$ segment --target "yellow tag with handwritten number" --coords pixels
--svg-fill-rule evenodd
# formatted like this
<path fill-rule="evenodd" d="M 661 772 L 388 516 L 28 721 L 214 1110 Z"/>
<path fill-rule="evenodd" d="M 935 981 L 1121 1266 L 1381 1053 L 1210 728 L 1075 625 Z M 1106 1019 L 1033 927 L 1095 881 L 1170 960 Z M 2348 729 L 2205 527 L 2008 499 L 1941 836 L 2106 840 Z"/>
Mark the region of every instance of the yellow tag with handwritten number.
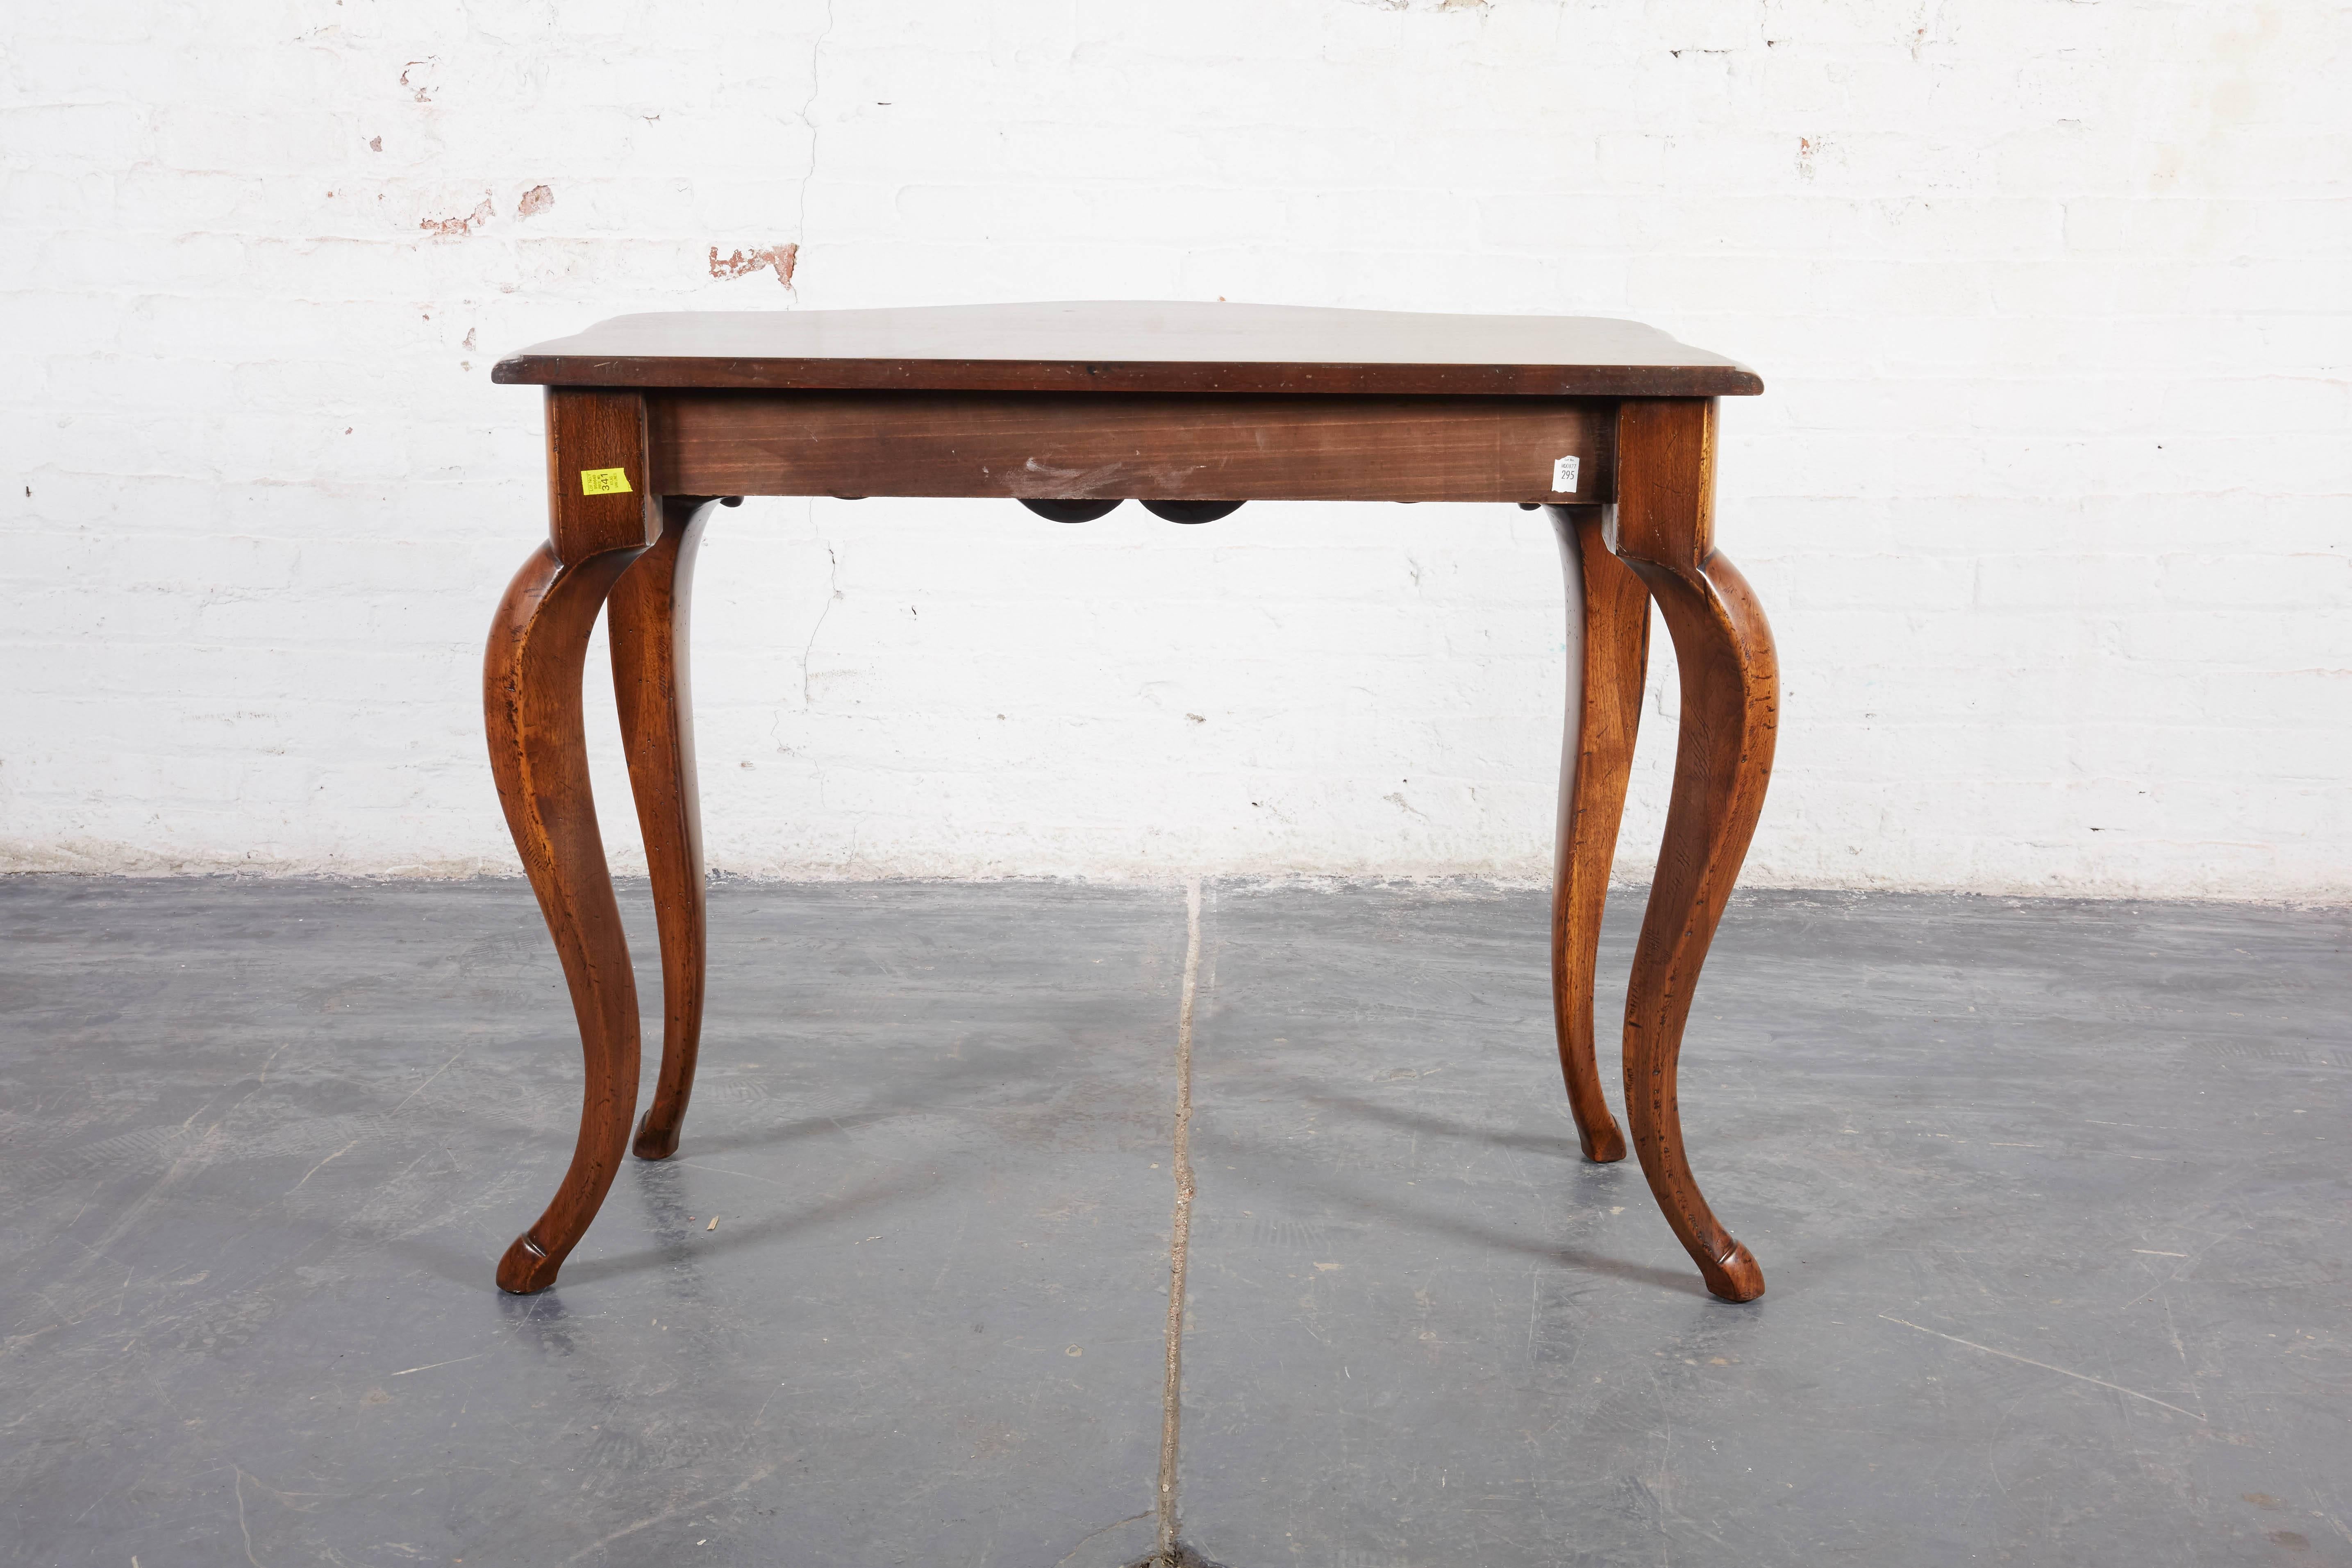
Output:
<path fill-rule="evenodd" d="M 631 492 L 632 488 L 628 481 L 625 470 L 620 467 L 580 471 L 583 495 L 592 496 Z"/>

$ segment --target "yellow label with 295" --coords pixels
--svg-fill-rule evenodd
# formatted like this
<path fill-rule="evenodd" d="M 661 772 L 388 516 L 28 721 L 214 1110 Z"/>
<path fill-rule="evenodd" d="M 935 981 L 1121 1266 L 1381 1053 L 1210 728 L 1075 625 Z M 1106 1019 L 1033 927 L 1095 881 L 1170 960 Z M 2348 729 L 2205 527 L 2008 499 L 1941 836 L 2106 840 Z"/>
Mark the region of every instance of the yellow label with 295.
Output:
<path fill-rule="evenodd" d="M 625 470 L 620 467 L 580 471 L 583 495 L 592 496 L 631 492 L 632 489 L 628 481 Z"/>

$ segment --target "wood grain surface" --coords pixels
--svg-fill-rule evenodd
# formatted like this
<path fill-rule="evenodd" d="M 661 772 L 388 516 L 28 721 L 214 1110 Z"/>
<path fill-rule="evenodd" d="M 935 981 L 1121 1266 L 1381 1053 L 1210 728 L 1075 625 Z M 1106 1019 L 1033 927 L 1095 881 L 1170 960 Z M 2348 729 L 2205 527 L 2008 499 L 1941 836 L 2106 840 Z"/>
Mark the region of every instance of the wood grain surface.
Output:
<path fill-rule="evenodd" d="M 1605 499 L 1611 491 L 1612 405 L 1578 399 L 1200 396 L 819 392 L 768 394 L 677 393 L 648 395 L 655 484 L 667 493 L 1203 500 L 1584 500 Z M 1576 489 L 1551 489 L 1557 459 L 1578 458 Z"/>
<path fill-rule="evenodd" d="M 646 547 L 660 535 L 660 520 L 648 458 L 646 399 L 638 393 L 551 388 L 545 398 L 551 542 L 559 561 L 576 564 L 607 550 Z M 627 488 L 604 493 L 589 494 L 584 477 L 619 469 Z"/>
<path fill-rule="evenodd" d="M 1567 1093 L 1584 1155 L 1599 1163 L 1622 1160 L 1627 1147 L 1601 1088 L 1596 1058 L 1594 1004 L 1599 939 L 1635 744 L 1646 670 L 1650 622 L 1650 599 L 1641 578 L 1610 551 L 1603 537 L 1604 509 L 1556 507 L 1550 510 L 1561 552 L 1569 604 L 1581 628 L 1573 630 L 1559 800 L 1551 927 L 1551 965 L 1556 1037 Z"/>
<path fill-rule="evenodd" d="M 1688 347 L 1642 323 L 1604 318 L 1431 314 L 1213 302 L 1087 301 L 817 311 L 682 312 L 621 316 L 502 359 L 491 371 L 495 382 L 636 388 L 864 389 L 1374 395 L 1663 396 L 1741 395 L 1761 392 L 1761 379 L 1729 358 Z"/>
<path fill-rule="evenodd" d="M 1777 726 L 1777 659 L 1769 626 L 1748 584 L 1713 545 L 1712 505 L 1716 412 L 1712 400 L 1627 404 L 1619 429 L 1620 490 L 1612 544 L 1656 600 L 1675 647 L 1683 711 L 1664 837 L 1628 985 L 1623 1049 L 1624 1085 L 1633 1144 L 1653 1193 L 1714 1294 L 1735 1302 L 1754 1300 L 1766 1289 L 1759 1265 L 1714 1216 L 1689 1166 L 1679 1120 L 1677 1074 L 1680 1051 L 1699 973 L 1759 816 L 1770 772 Z"/>
<path fill-rule="evenodd" d="M 634 1139 L 633 1151 L 641 1158 L 658 1161 L 675 1152 L 692 1087 L 703 1017 L 707 969 L 705 880 L 688 662 L 691 582 L 703 527 L 718 502 L 711 497 L 664 496 L 662 535 L 620 578 L 609 599 L 608 632 L 618 715 L 647 863 L 659 940 L 665 1017 L 663 1050 L 655 1094 Z"/>
<path fill-rule="evenodd" d="M 498 607 L 485 653 L 484 701 L 490 763 L 507 821 L 560 957 L 582 1038 L 586 1071 L 581 1127 L 571 1163 L 545 1213 L 511 1245 L 498 1267 L 498 1284 L 523 1295 L 547 1288 L 596 1213 L 624 1158 L 637 1089 L 640 1026 L 631 960 L 605 859 L 590 785 L 583 727 L 581 680 L 589 635 L 611 587 L 639 551 L 612 550 L 568 566 L 545 544 L 520 570 Z"/>

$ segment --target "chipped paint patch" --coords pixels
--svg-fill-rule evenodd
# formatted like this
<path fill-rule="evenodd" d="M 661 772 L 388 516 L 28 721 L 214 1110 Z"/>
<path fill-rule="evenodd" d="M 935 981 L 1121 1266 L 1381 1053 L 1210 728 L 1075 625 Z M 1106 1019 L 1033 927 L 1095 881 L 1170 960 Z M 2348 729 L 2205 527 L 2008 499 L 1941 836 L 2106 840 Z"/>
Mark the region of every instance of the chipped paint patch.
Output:
<path fill-rule="evenodd" d="M 420 220 L 419 227 L 439 237 L 464 237 L 476 227 L 488 221 L 495 215 L 491 197 L 488 194 L 471 213 L 464 216 L 437 218 L 427 217 Z"/>
<path fill-rule="evenodd" d="M 551 187 L 543 184 L 532 187 L 520 198 L 517 208 L 517 217 L 530 216 L 550 210 L 555 204 L 554 195 Z"/>
<path fill-rule="evenodd" d="M 712 279 L 730 279 L 745 277 L 764 268 L 772 269 L 782 286 L 791 289 L 797 264 L 798 244 L 793 243 L 752 249 L 747 252 L 740 249 L 732 250 L 728 257 L 721 259 L 714 244 L 709 249 L 709 270 Z"/>

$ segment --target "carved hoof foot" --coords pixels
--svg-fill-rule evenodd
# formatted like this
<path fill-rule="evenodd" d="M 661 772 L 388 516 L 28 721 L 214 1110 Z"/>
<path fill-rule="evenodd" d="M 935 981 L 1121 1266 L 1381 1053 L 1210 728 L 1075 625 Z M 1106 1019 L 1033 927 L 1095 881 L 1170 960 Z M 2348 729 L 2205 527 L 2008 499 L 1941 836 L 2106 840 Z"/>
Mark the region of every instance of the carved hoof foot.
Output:
<path fill-rule="evenodd" d="M 1612 1121 L 1596 1130 L 1588 1131 L 1580 1129 L 1580 1141 L 1585 1158 L 1593 1163 L 1613 1163 L 1622 1161 L 1626 1156 L 1628 1149 L 1621 1130 Z"/>
<path fill-rule="evenodd" d="M 1761 1296 L 1766 1288 L 1760 1267 L 1744 1245 L 1734 1240 L 1727 1256 L 1711 1265 L 1701 1264 L 1702 1275 L 1710 1292 L 1722 1300 L 1737 1303 L 1750 1301 Z"/>
<path fill-rule="evenodd" d="M 633 1152 L 637 1158 L 649 1161 L 660 1161 L 677 1152 L 682 1130 L 675 1126 L 664 1128 L 656 1126 L 653 1111 L 649 1110 L 641 1120 L 632 1145 Z"/>
<path fill-rule="evenodd" d="M 536 1293 L 554 1284 L 561 1262 L 549 1258 L 528 1233 L 517 1238 L 502 1258 L 497 1271 L 497 1284 L 501 1289 L 512 1294 L 526 1295 Z"/>

